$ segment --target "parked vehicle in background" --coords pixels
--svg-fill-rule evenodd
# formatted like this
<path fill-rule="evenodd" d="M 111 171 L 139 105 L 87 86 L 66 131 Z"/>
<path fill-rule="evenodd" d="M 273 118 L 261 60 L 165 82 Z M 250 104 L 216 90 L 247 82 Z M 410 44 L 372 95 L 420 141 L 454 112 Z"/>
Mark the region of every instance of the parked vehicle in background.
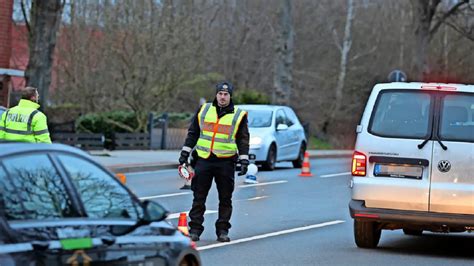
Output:
<path fill-rule="evenodd" d="M 2 115 L 6 110 L 6 108 L 2 106 L 0 106 L 0 118 Z"/>
<path fill-rule="evenodd" d="M 295 113 L 291 108 L 286 106 L 266 105 L 237 105 L 248 112 L 248 122 L 250 134 L 250 152 L 249 150 L 250 159 L 263 166 L 263 169 L 274 170 L 276 162 L 287 161 L 291 161 L 296 168 L 300 168 L 302 165 L 307 145 L 307 140 L 305 134 L 304 129 Z"/>
<path fill-rule="evenodd" d="M 351 215 L 354 219 L 354 235 L 357 246 L 365 248 L 373 248 L 377 246 L 383 229 L 403 229 L 404 233 L 410 235 L 421 235 L 424 230 L 435 232 L 461 232 L 474 230 L 474 85 L 426 83 L 391 83 L 375 85 L 369 98 L 359 126 L 352 166 L 352 199 L 349 206 Z"/>
<path fill-rule="evenodd" d="M 168 213 L 162 206 L 155 202 L 147 201 L 142 202 L 110 173 L 92 160 L 91 156 L 80 150 L 65 145 L 54 144 L 0 143 L 0 265 L 99 265 L 201 265 L 200 257 L 194 246 L 193 242 L 165 220 Z"/>

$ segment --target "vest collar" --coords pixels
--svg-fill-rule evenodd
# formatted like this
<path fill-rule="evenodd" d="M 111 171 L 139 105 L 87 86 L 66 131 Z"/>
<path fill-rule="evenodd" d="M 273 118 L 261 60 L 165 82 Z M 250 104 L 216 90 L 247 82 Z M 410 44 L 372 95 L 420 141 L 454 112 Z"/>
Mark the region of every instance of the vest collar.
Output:
<path fill-rule="evenodd" d="M 23 107 L 24 107 L 30 108 L 37 109 L 41 106 L 40 105 L 32 101 L 24 99 L 21 99 L 19 102 L 18 106 Z"/>
<path fill-rule="evenodd" d="M 212 104 L 212 105 L 216 108 L 217 114 L 219 118 L 225 115 L 226 114 L 233 113 L 234 111 L 234 105 L 232 99 L 230 99 L 229 105 L 225 107 L 219 107 L 217 101 L 217 99 L 215 98 Z"/>

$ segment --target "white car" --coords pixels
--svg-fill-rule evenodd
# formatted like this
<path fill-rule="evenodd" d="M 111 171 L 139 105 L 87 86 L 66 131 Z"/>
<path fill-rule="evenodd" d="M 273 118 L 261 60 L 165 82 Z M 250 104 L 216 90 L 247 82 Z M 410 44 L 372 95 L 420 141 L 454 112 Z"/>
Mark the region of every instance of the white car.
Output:
<path fill-rule="evenodd" d="M 286 106 L 266 105 L 238 105 L 238 107 L 248 112 L 248 122 L 250 134 L 250 148 L 249 155 L 251 160 L 261 165 L 267 170 L 274 170 L 276 162 L 287 161 L 291 161 L 296 168 L 300 168 L 302 165 L 307 145 L 307 140 L 305 134 L 304 129 L 295 113 L 291 108 Z"/>
<path fill-rule="evenodd" d="M 359 126 L 352 165 L 352 199 L 349 205 L 351 215 L 354 219 L 354 235 L 357 246 L 365 248 L 375 248 L 378 244 L 382 229 L 403 229 L 404 233 L 410 235 L 422 235 L 423 230 L 435 232 L 461 232 L 474 230 L 474 85 L 427 83 L 390 83 L 376 85 L 373 89 L 368 101 Z"/>

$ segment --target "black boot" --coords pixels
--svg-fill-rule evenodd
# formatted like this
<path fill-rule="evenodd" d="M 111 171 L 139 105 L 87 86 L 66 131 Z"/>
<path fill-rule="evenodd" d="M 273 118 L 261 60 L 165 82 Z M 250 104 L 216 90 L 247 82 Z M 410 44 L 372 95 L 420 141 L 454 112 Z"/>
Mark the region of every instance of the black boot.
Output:
<path fill-rule="evenodd" d="M 218 234 L 217 241 L 222 242 L 230 242 L 230 239 L 227 232 L 221 232 Z"/>
<path fill-rule="evenodd" d="M 192 241 L 196 241 L 195 242 L 200 240 L 200 238 L 199 234 L 198 234 L 194 232 L 190 232 L 189 235 L 189 236 Z"/>

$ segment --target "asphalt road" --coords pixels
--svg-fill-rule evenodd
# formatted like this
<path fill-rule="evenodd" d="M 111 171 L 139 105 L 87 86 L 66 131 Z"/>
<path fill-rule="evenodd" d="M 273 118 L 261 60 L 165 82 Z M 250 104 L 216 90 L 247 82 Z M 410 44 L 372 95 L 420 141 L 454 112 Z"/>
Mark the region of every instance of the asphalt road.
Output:
<path fill-rule="evenodd" d="M 462 234 L 442 234 L 424 233 L 422 237 L 405 236 L 401 230 L 393 231 L 383 231 L 379 247 L 373 250 L 356 248 L 353 238 L 352 221 L 347 208 L 350 198 L 350 159 L 315 159 L 311 161 L 312 177 L 299 177 L 300 170 L 291 168 L 290 164 L 280 164 L 276 172 L 258 172 L 258 185 L 243 185 L 243 177 L 236 177 L 236 187 L 233 198 L 234 206 L 230 236 L 232 241 L 228 243 L 216 242 L 214 223 L 217 218 L 217 192 L 214 185 L 208 197 L 205 230 L 198 245 L 204 265 L 474 265 L 474 235 L 466 233 Z M 175 170 L 163 170 L 155 172 L 127 174 L 127 184 L 140 198 L 156 200 L 164 206 L 172 213 L 169 218 L 170 223 L 176 224 L 179 213 L 191 209 L 192 195 L 189 190 L 179 190 L 184 181 L 179 179 Z"/>

